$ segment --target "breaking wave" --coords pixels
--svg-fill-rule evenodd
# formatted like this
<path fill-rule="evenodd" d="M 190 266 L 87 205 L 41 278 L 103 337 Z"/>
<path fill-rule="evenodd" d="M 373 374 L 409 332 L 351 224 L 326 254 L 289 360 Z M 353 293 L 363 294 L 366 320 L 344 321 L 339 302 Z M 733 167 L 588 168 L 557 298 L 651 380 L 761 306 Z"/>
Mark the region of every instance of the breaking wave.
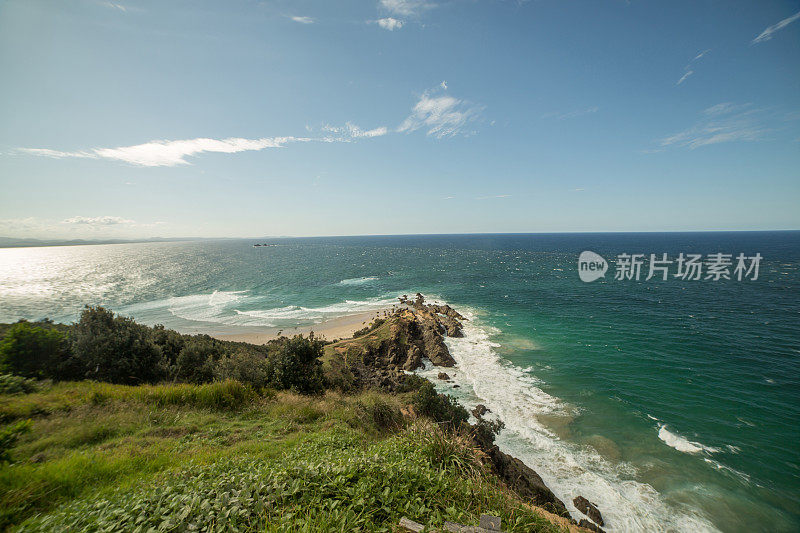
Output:
<path fill-rule="evenodd" d="M 584 518 L 572 503 L 574 497 L 581 495 L 598 504 L 604 516 L 606 531 L 682 531 L 701 532 L 718 530 L 698 511 L 670 506 L 651 485 L 633 480 L 636 470 L 632 465 L 624 462 L 610 462 L 591 447 L 569 443 L 557 436 L 559 425 L 566 427 L 575 415 L 575 409 L 540 388 L 542 382 L 530 373 L 530 369 L 523 369 L 510 363 L 497 354 L 500 345 L 490 340 L 500 330 L 476 324 L 477 313 L 473 310 L 458 308 L 468 320 L 464 322 L 464 338 L 446 338 L 446 343 L 457 365 L 446 372 L 460 388 L 452 388 L 436 379 L 439 369 L 430 365 L 419 372 L 471 410 L 479 403 L 486 405 L 506 425 L 495 441 L 505 451 L 519 458 L 536 470 L 551 489 L 565 504 L 575 519 Z"/>
<path fill-rule="evenodd" d="M 341 285 L 360 285 L 368 283 L 380 279 L 377 277 L 361 277 L 359 278 L 353 278 L 341 280 L 338 284 Z"/>
<path fill-rule="evenodd" d="M 190 322 L 200 322 L 231 326 L 279 327 L 302 325 L 312 325 L 336 317 L 380 310 L 389 307 L 397 301 L 393 298 L 374 297 L 361 300 L 348 300 L 318 307 L 307 307 L 294 305 L 262 308 L 263 298 L 250 296 L 246 291 L 215 291 L 210 294 L 200 294 L 168 298 L 121 308 L 119 313 L 131 315 L 149 322 L 163 321 L 165 316 L 170 316 Z"/>

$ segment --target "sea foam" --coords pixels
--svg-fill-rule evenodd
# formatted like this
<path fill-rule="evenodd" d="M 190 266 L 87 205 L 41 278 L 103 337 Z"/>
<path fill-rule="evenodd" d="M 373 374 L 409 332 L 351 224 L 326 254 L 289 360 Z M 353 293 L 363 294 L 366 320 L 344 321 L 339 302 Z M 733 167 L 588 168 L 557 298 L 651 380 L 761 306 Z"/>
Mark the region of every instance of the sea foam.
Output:
<path fill-rule="evenodd" d="M 636 469 L 628 463 L 611 463 L 592 448 L 566 442 L 541 421 L 546 419 L 551 427 L 556 423 L 568 424 L 576 412 L 575 408 L 542 390 L 542 382 L 525 369 L 512 365 L 497 354 L 498 344 L 491 340 L 500 330 L 477 324 L 478 312 L 458 306 L 459 311 L 469 320 L 464 321 L 464 338 L 446 338 L 446 343 L 457 365 L 447 372 L 459 389 L 435 379 L 440 369 L 429 364 L 420 373 L 434 382 L 439 389 L 454 396 L 469 410 L 479 403 L 486 405 L 495 416 L 503 420 L 505 427 L 497 437 L 497 444 L 505 451 L 521 459 L 539 473 L 545 482 L 564 503 L 577 520 L 584 517 L 572 504 L 573 497 L 581 495 L 598 504 L 606 523 L 604 529 L 608 531 L 683 531 L 692 532 L 717 531 L 715 527 L 696 510 L 669 505 L 651 485 L 634 480 Z"/>

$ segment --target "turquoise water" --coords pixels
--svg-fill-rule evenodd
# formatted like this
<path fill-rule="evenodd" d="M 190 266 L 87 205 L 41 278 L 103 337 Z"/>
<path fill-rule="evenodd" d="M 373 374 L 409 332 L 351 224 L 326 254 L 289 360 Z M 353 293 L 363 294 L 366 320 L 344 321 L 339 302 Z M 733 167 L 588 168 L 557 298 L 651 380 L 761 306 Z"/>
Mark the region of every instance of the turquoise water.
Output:
<path fill-rule="evenodd" d="M 507 423 L 498 444 L 531 464 L 567 505 L 579 493 L 598 503 L 610 531 L 800 531 L 800 232 L 767 233 L 522 235 L 364 237 L 275 240 L 278 246 L 254 248 L 248 240 L 13 249 L 0 249 L 0 322 L 47 317 L 62 321 L 73 321 L 84 304 L 102 304 L 151 324 L 160 323 L 187 332 L 236 332 L 258 327 L 288 327 L 315 323 L 344 314 L 383 307 L 399 294 L 420 292 L 458 307 L 469 317 L 465 338 L 447 340 L 459 366 L 451 373 L 461 388 L 438 384 L 469 406 L 483 402 Z M 611 259 L 622 253 L 760 253 L 764 257 L 757 281 L 613 280 L 613 268 L 604 279 L 584 284 L 577 276 L 577 257 L 585 249 Z"/>

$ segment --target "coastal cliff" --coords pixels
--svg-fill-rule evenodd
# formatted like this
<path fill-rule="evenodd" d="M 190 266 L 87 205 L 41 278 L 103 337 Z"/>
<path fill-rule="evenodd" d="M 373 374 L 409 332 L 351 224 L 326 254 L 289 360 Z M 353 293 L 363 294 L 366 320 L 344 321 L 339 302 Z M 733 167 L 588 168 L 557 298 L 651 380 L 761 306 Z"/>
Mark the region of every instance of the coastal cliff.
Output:
<path fill-rule="evenodd" d="M 425 359 L 437 367 L 449 368 L 457 365 L 444 341 L 445 337 L 462 337 L 464 316 L 447 304 L 426 304 L 423 295 L 417 294 L 414 300 L 400 296 L 398 305 L 351 338 L 326 345 L 325 362 L 327 373 L 346 388 L 378 388 L 390 392 L 401 390 L 413 371 L 423 367 Z M 546 485 L 538 473 L 520 460 L 502 451 L 494 443 L 494 434 L 473 430 L 473 440 L 484 453 L 485 461 L 499 478 L 522 499 L 553 514 L 567 519 L 571 525 L 577 524 L 571 517 L 565 505 Z M 603 525 L 598 511 L 592 504 L 590 517 L 595 521 L 581 520 L 579 526 L 594 531 L 602 531 L 596 524 Z M 487 410 L 484 405 L 472 412 L 480 425 Z M 444 380 L 450 379 L 444 371 L 438 377 Z M 582 502 L 586 499 L 579 496 L 575 499 Z"/>

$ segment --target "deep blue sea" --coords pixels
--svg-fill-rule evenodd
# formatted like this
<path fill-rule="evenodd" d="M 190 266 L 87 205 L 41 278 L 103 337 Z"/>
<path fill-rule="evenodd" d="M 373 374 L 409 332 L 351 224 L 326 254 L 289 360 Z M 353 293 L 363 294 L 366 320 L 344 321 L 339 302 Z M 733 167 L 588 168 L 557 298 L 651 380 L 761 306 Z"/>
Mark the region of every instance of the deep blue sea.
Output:
<path fill-rule="evenodd" d="M 11 249 L 0 249 L 0 322 L 49 317 L 58 321 L 73 322 L 84 304 L 102 304 L 145 323 L 165 325 L 185 332 L 239 332 L 259 328 L 314 324 L 333 317 L 385 307 L 399 295 L 421 292 L 430 299 L 448 302 L 468 317 L 465 338 L 446 341 L 459 365 L 450 373 L 460 388 L 434 381 L 469 407 L 482 402 L 506 422 L 498 444 L 532 466 L 579 519 L 570 501 L 579 494 L 598 504 L 610 531 L 800 531 L 800 232 L 739 232 L 729 233 L 557 234 L 405 236 L 205 241 Z M 650 253 L 676 260 L 679 254 L 732 254 L 734 275 L 737 254 L 762 255 L 757 279 L 723 279 L 678 279 L 674 263 L 666 281 L 659 274 L 646 281 Z M 609 261 L 606 276 L 588 284 L 578 277 L 578 255 L 588 249 Z M 640 279 L 615 279 L 620 254 L 645 254 Z M 277 245 L 254 248 L 254 241 Z"/>

